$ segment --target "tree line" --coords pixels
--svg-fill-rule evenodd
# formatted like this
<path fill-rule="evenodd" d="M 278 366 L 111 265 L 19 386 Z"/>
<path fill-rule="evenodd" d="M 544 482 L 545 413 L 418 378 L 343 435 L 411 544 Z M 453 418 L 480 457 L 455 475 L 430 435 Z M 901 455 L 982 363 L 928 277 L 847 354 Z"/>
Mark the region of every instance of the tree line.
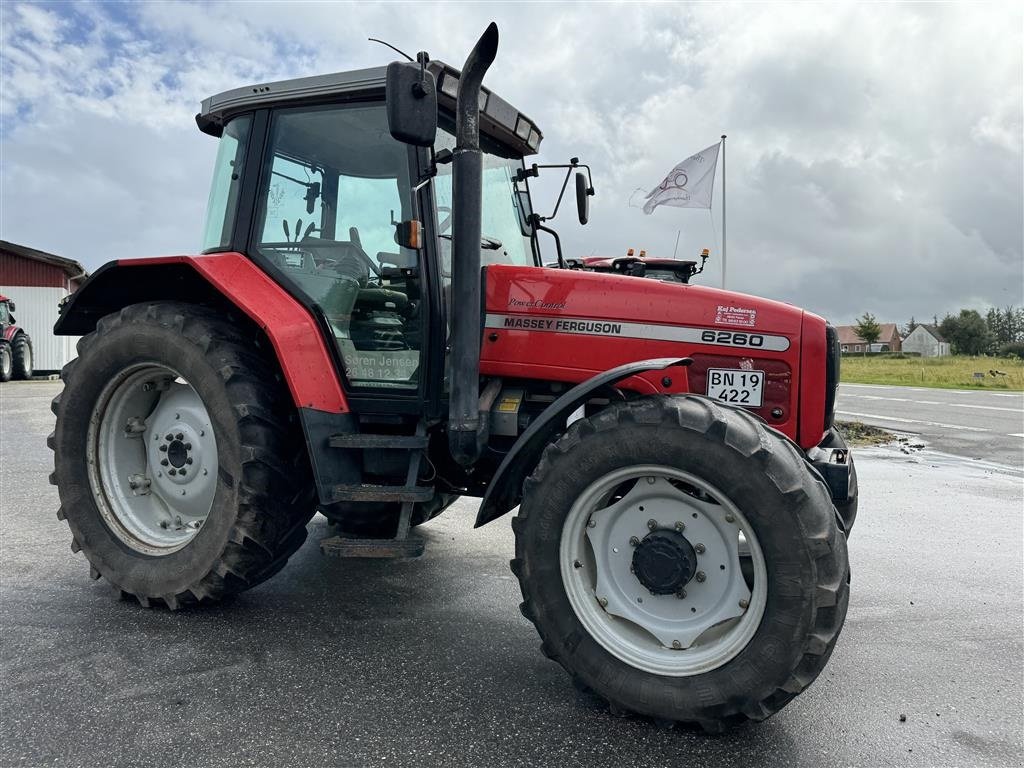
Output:
<path fill-rule="evenodd" d="M 940 333 L 950 344 L 952 353 L 964 355 L 991 355 L 1024 357 L 1024 309 L 1011 306 L 1002 309 L 994 307 L 988 309 L 984 317 L 977 310 L 963 309 L 956 315 L 946 314 L 941 321 L 935 316 L 933 320 Z M 856 333 L 869 345 L 877 341 L 882 330 L 873 315 L 866 311 L 855 324 Z M 912 316 L 909 322 L 899 329 L 904 339 L 920 324 Z"/>

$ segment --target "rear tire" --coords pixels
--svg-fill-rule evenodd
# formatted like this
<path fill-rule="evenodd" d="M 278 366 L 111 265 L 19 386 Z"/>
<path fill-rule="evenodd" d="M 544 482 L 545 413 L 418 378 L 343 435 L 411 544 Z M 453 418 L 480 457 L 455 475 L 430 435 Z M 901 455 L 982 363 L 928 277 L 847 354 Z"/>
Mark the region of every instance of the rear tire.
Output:
<path fill-rule="evenodd" d="M 608 702 L 613 712 L 634 712 L 660 721 L 697 723 L 710 731 L 771 716 L 814 681 L 830 657 L 846 615 L 849 586 L 847 549 L 827 487 L 808 466 L 798 447 L 745 412 L 696 396 L 650 397 L 615 406 L 577 422 L 547 450 L 524 488 L 524 498 L 514 525 L 517 558 L 511 562 L 525 598 L 520 610 L 539 630 L 543 652 L 565 668 L 578 688 L 595 692 Z M 587 507 L 596 492 L 630 474 L 636 477 Z M 683 565 L 677 572 L 654 564 L 668 552 Z M 736 565 L 751 590 L 737 604 Z M 718 579 L 729 579 L 719 595 L 700 602 Z M 719 530 L 725 543 L 731 554 L 712 554 Z M 656 582 L 671 573 L 682 574 L 676 583 Z M 745 535 L 736 547 L 736 528 Z"/>
<path fill-rule="evenodd" d="M 14 339 L 12 344 L 13 362 L 13 372 L 14 378 L 27 380 L 32 378 L 33 374 L 33 351 L 31 341 L 27 334 L 22 332 Z"/>
<path fill-rule="evenodd" d="M 315 510 L 309 463 L 296 412 L 272 354 L 255 330 L 213 310 L 183 303 L 136 304 L 101 319 L 95 331 L 79 340 L 79 357 L 61 371 L 66 387 L 51 403 L 58 422 L 48 442 L 56 457 L 51 482 L 58 486 L 61 504 L 58 517 L 67 521 L 73 535 L 72 550 L 86 554 L 93 578 L 104 577 L 123 594 L 134 596 L 144 607 L 158 602 L 172 608 L 219 599 L 257 585 L 278 571 L 306 538 L 305 526 Z M 209 493 L 208 513 L 184 508 L 170 529 L 160 515 L 174 519 L 176 493 Z M 179 476 L 171 486 L 165 473 L 175 466 L 191 471 L 186 482 Z M 172 392 L 189 396 L 184 407 L 163 402 Z M 130 468 L 136 479 L 130 486 L 125 478 Z M 196 458 L 185 465 L 186 447 Z M 121 444 L 134 434 L 140 442 Z"/>

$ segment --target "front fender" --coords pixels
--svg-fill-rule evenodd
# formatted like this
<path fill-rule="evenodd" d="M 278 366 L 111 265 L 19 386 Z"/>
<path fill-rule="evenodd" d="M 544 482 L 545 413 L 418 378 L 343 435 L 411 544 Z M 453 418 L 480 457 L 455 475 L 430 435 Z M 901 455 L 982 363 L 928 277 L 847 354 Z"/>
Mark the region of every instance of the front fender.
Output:
<path fill-rule="evenodd" d="M 690 358 L 658 358 L 629 363 L 604 371 L 577 385 L 555 400 L 520 436 L 498 468 L 489 485 L 479 508 L 474 528 L 479 527 L 504 515 L 518 504 L 521 498 L 523 482 L 539 461 L 541 453 L 565 427 L 566 419 L 590 398 L 596 390 L 616 383 L 631 376 L 653 370 L 661 370 L 674 366 L 688 366 L 693 362 Z"/>

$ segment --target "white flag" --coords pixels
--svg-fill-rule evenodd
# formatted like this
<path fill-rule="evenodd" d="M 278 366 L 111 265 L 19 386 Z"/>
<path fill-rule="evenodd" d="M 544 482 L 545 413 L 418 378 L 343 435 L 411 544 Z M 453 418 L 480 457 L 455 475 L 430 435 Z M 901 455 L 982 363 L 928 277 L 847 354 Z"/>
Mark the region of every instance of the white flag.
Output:
<path fill-rule="evenodd" d="M 717 143 L 684 160 L 674 167 L 660 184 L 647 195 L 647 201 L 643 208 L 644 214 L 651 214 L 657 206 L 662 205 L 685 208 L 710 208 L 717 160 L 720 144 Z"/>

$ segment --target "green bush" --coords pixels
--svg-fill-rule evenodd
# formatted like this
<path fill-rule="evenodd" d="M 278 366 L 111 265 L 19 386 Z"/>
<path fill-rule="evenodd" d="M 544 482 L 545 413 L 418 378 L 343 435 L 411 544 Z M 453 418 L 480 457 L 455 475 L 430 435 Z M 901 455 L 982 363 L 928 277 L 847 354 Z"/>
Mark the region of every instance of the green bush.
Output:
<path fill-rule="evenodd" d="M 998 351 L 998 355 L 1001 357 L 1019 358 L 1024 360 L 1024 342 L 1009 342 L 999 346 Z"/>

